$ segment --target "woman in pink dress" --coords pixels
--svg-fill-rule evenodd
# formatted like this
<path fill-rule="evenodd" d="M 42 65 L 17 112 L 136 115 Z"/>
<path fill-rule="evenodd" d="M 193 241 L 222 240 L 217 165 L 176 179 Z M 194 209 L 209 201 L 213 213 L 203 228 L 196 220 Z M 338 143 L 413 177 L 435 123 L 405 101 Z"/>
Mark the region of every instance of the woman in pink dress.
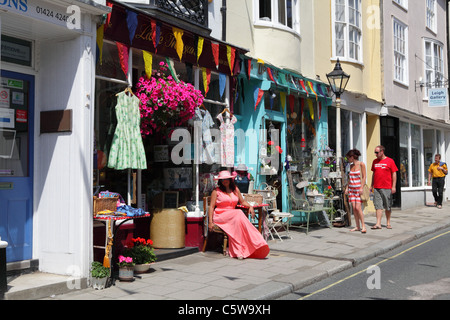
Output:
<path fill-rule="evenodd" d="M 235 208 L 238 202 L 244 206 L 249 207 L 250 213 L 253 219 L 255 215 L 254 208 L 248 204 L 244 199 L 238 188 L 234 184 L 235 175 L 231 175 L 228 171 L 221 171 L 215 180 L 218 180 L 218 187 L 211 193 L 211 200 L 209 208 L 209 230 L 212 230 L 214 225 L 220 227 L 223 231 L 227 233 L 229 240 L 229 255 L 235 258 L 242 259 L 246 258 L 263 259 L 268 255 L 270 250 L 268 245 L 259 231 L 253 225 L 243 211 Z"/>

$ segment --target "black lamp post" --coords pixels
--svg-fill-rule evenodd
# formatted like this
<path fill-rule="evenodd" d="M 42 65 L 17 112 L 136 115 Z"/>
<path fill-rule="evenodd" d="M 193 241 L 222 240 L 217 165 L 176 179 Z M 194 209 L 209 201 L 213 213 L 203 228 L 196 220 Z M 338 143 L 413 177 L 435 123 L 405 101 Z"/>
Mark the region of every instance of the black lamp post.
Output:
<path fill-rule="evenodd" d="M 334 70 L 326 75 L 330 85 L 333 92 L 336 96 L 336 147 L 337 167 L 340 168 L 340 158 L 342 157 L 341 142 L 341 122 L 340 111 L 341 101 L 340 97 L 344 92 L 350 78 L 350 75 L 346 74 L 342 69 L 338 58 Z"/>

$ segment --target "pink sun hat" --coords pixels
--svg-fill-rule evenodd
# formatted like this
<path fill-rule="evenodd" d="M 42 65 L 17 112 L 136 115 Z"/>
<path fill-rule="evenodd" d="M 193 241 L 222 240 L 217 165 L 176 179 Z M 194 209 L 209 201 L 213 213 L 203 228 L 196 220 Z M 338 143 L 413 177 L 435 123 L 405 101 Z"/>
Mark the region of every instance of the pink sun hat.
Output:
<path fill-rule="evenodd" d="M 234 179 L 236 177 L 236 173 L 231 174 L 227 171 L 225 170 L 220 172 L 219 172 L 218 176 L 215 177 L 214 180 L 229 179 Z"/>

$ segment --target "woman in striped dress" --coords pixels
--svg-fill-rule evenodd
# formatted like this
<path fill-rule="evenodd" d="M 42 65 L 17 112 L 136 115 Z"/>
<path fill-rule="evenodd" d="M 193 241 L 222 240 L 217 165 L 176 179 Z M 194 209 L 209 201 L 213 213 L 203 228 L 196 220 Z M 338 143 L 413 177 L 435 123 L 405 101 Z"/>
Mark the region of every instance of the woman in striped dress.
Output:
<path fill-rule="evenodd" d="M 363 191 L 363 187 L 366 183 L 366 167 L 364 163 L 358 160 L 361 154 L 359 150 L 353 149 L 346 154 L 347 160 L 351 163 L 349 175 L 349 179 L 348 186 L 345 192 L 348 196 L 349 203 L 351 204 L 353 213 L 355 218 L 356 228 L 350 230 L 351 232 L 360 231 L 363 233 L 366 233 L 366 229 L 364 221 L 364 216 L 361 205 L 362 201 L 360 196 Z"/>

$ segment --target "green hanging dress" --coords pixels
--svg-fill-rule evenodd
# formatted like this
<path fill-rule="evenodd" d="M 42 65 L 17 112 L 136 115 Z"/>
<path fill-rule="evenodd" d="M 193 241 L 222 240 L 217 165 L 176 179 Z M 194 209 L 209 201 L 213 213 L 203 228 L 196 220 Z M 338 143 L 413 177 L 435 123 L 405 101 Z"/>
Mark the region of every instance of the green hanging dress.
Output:
<path fill-rule="evenodd" d="M 147 169 L 146 157 L 141 135 L 140 132 L 140 122 L 141 120 L 139 108 L 139 99 L 135 96 L 129 96 L 124 92 L 120 92 L 118 96 L 116 107 L 117 125 L 110 150 L 108 162 L 108 167 L 119 170 L 130 169 Z"/>

